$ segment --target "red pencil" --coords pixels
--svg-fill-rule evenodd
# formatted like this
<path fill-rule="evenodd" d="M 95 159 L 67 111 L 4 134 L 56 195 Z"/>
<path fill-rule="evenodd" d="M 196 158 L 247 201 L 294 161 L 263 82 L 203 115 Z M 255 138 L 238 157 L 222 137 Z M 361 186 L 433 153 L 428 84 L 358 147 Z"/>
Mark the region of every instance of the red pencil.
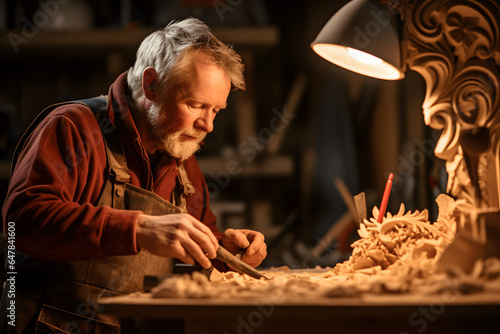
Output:
<path fill-rule="evenodd" d="M 382 200 L 380 207 L 379 214 L 377 220 L 377 222 L 381 223 L 385 214 L 392 185 L 393 177 L 393 173 L 390 173 L 386 184 Z"/>

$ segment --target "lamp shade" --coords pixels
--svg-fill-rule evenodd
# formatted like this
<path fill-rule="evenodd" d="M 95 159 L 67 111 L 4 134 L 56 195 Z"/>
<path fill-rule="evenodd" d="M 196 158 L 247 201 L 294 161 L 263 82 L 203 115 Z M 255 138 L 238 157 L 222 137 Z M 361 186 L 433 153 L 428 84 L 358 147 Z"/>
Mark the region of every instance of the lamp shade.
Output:
<path fill-rule="evenodd" d="M 390 80 L 396 80 L 404 77 L 404 72 L 402 66 L 399 26 L 399 18 L 392 13 L 392 9 L 382 6 L 370 0 L 352 0 L 335 13 L 325 25 L 311 45 L 312 49 L 320 56 L 337 65 L 357 73 L 376 78 Z"/>

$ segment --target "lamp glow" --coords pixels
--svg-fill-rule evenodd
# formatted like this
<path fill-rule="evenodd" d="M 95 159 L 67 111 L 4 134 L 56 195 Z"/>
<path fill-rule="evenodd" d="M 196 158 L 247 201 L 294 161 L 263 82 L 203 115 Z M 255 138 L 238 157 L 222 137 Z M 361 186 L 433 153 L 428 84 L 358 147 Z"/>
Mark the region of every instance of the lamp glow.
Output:
<path fill-rule="evenodd" d="M 357 50 L 352 48 L 347 48 L 347 51 L 350 57 L 362 63 L 369 65 L 378 65 L 384 62 L 379 58 L 362 51 Z"/>
<path fill-rule="evenodd" d="M 346 69 L 363 75 L 386 80 L 397 80 L 404 77 L 404 65 L 400 42 L 400 31 L 399 27 L 400 20 L 385 7 L 372 0 L 352 0 L 330 18 L 311 45 L 312 49 L 319 55 L 330 62 Z"/>
<path fill-rule="evenodd" d="M 353 57 L 348 47 L 337 45 L 317 43 L 312 46 L 313 50 L 319 55 L 325 59 L 339 66 L 359 74 L 380 79 L 391 80 L 397 80 L 404 77 L 404 73 L 394 66 L 387 62 L 377 57 L 371 55 L 362 51 L 354 52 L 355 56 Z M 359 54 L 366 54 L 362 56 Z M 351 49 L 357 51 L 359 50 Z"/>

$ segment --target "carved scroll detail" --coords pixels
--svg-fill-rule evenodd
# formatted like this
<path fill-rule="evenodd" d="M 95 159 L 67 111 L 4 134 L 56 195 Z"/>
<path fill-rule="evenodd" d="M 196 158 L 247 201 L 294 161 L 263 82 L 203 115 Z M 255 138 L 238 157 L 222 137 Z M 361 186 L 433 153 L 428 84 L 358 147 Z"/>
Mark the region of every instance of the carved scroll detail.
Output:
<path fill-rule="evenodd" d="M 479 178 L 480 200 L 476 205 L 498 207 L 498 196 L 491 196 L 493 203 L 489 200 L 492 181 L 498 194 L 500 174 L 499 158 L 500 133 L 499 56 L 500 38 L 499 30 L 500 6 L 493 0 L 469 1 L 443 0 L 416 0 L 406 13 L 405 19 L 408 30 L 408 48 L 407 61 L 409 68 L 421 74 L 426 82 L 426 94 L 423 106 L 424 119 L 427 125 L 442 132 L 435 148 L 435 155 L 447 161 L 448 181 L 448 191 L 451 195 L 473 202 L 474 187 L 466 163 L 472 161 Z M 477 157 L 470 145 L 464 146 L 464 137 L 473 138 L 473 144 L 477 133 L 486 133 L 489 137 L 489 145 L 482 144 L 481 149 Z M 495 180 L 487 179 L 492 176 L 496 176 Z"/>

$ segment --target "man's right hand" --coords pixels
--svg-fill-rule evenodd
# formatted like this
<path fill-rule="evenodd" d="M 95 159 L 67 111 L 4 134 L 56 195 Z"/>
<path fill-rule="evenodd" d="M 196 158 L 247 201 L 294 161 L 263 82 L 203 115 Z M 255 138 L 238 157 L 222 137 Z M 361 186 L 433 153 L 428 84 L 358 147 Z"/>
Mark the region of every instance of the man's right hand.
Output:
<path fill-rule="evenodd" d="M 205 225 L 189 214 L 174 214 L 159 216 L 154 216 L 142 214 L 139 218 L 136 234 L 138 248 L 144 248 L 156 255 L 176 258 L 188 264 L 194 264 L 196 260 L 203 268 L 208 268 L 212 265 L 209 259 L 214 259 L 219 245 L 211 230 Z"/>

